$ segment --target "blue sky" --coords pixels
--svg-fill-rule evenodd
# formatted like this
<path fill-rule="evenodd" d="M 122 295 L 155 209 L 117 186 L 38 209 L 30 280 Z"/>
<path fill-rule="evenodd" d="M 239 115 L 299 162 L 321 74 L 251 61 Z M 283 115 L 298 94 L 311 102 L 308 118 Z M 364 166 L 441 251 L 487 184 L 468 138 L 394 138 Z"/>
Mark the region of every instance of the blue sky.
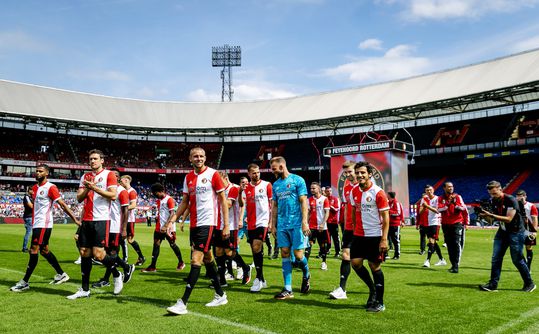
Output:
<path fill-rule="evenodd" d="M 113 96 L 142 99 L 178 101 L 220 101 L 221 85 L 218 68 L 211 68 L 211 47 L 225 44 L 242 46 L 242 67 L 233 69 L 234 100 L 268 99 L 310 94 L 360 86 L 418 75 L 479 62 L 539 47 L 539 0 L 267 0 L 223 1 L 219 0 L 161 1 L 123 0 L 45 1 L 3 0 L 0 13 L 0 79 Z"/>

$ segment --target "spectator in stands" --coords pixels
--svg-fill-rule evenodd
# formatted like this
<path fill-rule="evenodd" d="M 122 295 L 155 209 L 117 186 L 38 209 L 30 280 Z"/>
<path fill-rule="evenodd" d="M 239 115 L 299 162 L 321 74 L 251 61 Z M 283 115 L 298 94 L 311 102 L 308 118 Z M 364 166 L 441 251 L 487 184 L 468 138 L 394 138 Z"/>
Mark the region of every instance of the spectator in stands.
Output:
<path fill-rule="evenodd" d="M 389 212 L 389 230 L 388 235 L 393 245 L 394 249 L 394 255 L 392 259 L 397 260 L 400 258 L 400 228 L 404 222 L 404 217 L 402 204 L 396 200 L 396 192 L 388 192 Z"/>
<path fill-rule="evenodd" d="M 441 221 L 450 261 L 453 266 L 448 270 L 452 273 L 458 273 L 461 255 L 462 247 L 461 243 L 463 239 L 464 224 L 467 222 L 467 209 L 461 196 L 454 192 L 454 187 L 452 182 L 445 182 L 443 187 L 444 193 L 438 201 L 438 210 L 441 214 Z"/>
<path fill-rule="evenodd" d="M 27 191 L 23 199 L 24 210 L 23 217 L 25 228 L 25 234 L 23 240 L 22 252 L 28 252 L 28 243 L 32 230 L 33 223 L 32 219 L 33 213 L 33 191 L 32 187 L 28 187 Z"/>
<path fill-rule="evenodd" d="M 523 255 L 524 242 L 526 238 L 525 232 L 524 223 L 517 200 L 511 195 L 503 193 L 501 185 L 498 181 L 492 181 L 487 184 L 487 189 L 491 199 L 491 210 L 497 213 L 490 212 L 484 209 L 480 209 L 480 216 L 490 220 L 499 222 L 499 227 L 494 239 L 492 260 L 491 275 L 489 282 L 479 286 L 480 290 L 485 291 L 497 291 L 498 283 L 499 282 L 502 268 L 503 258 L 508 247 L 510 250 L 511 258 L 513 263 L 518 270 L 524 283 L 523 291 L 528 292 L 534 291 L 536 287 L 531 277 L 530 272 Z"/>

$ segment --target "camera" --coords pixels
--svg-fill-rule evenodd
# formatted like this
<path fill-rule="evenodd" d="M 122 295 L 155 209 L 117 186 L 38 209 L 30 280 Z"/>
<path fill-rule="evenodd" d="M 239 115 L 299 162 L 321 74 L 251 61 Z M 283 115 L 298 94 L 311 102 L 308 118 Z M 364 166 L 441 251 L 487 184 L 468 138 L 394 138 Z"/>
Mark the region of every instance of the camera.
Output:
<path fill-rule="evenodd" d="M 474 211 L 476 214 L 480 214 L 486 212 L 494 212 L 494 208 L 491 201 L 487 199 L 476 199 L 474 202 Z"/>

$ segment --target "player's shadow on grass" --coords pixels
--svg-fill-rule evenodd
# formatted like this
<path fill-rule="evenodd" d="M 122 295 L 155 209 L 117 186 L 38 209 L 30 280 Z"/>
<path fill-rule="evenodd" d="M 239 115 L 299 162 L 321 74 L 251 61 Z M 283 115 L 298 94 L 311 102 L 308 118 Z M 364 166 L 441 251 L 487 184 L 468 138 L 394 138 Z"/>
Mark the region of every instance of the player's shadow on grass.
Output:
<path fill-rule="evenodd" d="M 15 293 L 20 293 L 25 294 L 23 293 L 33 292 L 43 294 L 66 296 L 67 296 L 73 293 L 71 292 L 60 289 L 54 287 L 57 287 L 55 285 L 51 285 L 51 287 L 46 287 L 35 285 L 30 285 L 30 289 L 22 292 L 12 292 Z M 0 286 L 5 286 L 9 288 L 15 285 L 17 283 L 13 281 L 0 280 Z"/>
<path fill-rule="evenodd" d="M 464 288 L 469 289 L 478 290 L 478 283 L 469 283 L 447 282 L 435 282 L 429 281 L 427 282 L 422 282 L 406 283 L 406 285 L 415 286 L 421 287 L 430 286 L 445 288 Z"/>
<path fill-rule="evenodd" d="M 350 310 L 365 309 L 365 306 L 363 304 L 347 302 L 349 303 L 344 304 L 339 301 L 333 301 L 328 298 L 327 301 L 319 300 L 315 300 L 309 297 L 309 295 L 303 295 L 299 294 L 292 299 L 282 300 L 277 300 L 273 298 L 267 298 L 255 300 L 255 302 L 263 303 L 268 304 L 275 304 L 282 303 L 298 305 L 311 306 L 319 307 L 325 309 L 331 308 L 332 309 L 345 309 Z"/>

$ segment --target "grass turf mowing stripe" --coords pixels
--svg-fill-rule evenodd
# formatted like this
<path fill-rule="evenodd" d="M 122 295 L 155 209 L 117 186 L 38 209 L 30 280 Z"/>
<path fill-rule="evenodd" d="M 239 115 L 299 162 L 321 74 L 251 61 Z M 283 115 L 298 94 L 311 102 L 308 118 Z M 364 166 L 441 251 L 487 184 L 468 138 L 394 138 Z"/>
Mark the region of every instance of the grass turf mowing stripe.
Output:
<path fill-rule="evenodd" d="M 508 322 L 498 327 L 488 331 L 487 334 L 499 334 L 504 332 L 516 326 L 525 321 L 529 318 L 539 315 L 539 307 L 538 307 L 531 310 L 521 314 L 518 318 Z"/>
<path fill-rule="evenodd" d="M 261 328 L 253 326 L 246 324 L 235 322 L 217 317 L 205 314 L 194 312 L 189 311 L 187 315 L 188 317 L 190 315 L 233 327 L 239 328 L 248 331 L 256 333 L 269 334 L 278 334 L 275 332 L 271 331 Z M 143 299 L 136 297 L 121 295 L 116 296 L 124 300 L 141 303 L 148 305 L 155 306 L 161 308 L 166 308 L 170 305 L 165 305 L 149 302 Z M 24 275 L 26 273 L 19 271 L 0 267 L 0 270 L 11 273 L 20 275 Z M 100 290 L 92 289 L 92 294 L 106 294 L 106 292 Z M 61 284 L 76 287 L 80 287 L 79 284 L 68 282 L 66 282 Z M 48 278 L 43 276 L 33 274 L 32 277 L 37 278 L 42 280 L 46 280 Z"/>

